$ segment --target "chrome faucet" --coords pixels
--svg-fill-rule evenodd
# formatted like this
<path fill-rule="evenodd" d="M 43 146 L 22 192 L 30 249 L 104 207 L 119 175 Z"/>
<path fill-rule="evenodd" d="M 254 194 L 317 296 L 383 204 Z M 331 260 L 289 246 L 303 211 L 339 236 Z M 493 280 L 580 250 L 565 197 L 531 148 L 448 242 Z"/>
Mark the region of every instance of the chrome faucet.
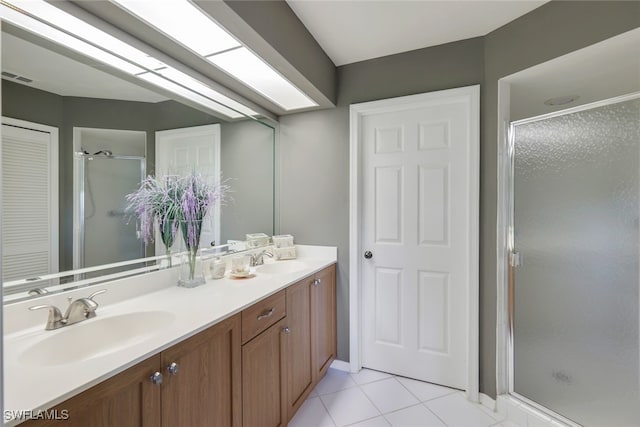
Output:
<path fill-rule="evenodd" d="M 264 255 L 266 255 L 273 258 L 273 254 L 265 250 L 261 251 L 250 255 L 250 266 L 256 266 L 263 265 L 264 263 Z"/>
<path fill-rule="evenodd" d="M 49 316 L 44 330 L 54 330 L 66 326 L 71 325 L 96 316 L 96 311 L 98 307 L 98 303 L 93 300 L 94 297 L 107 291 L 106 288 L 93 293 L 89 296 L 85 298 L 80 298 L 74 301 L 69 298 L 70 302 L 64 317 L 56 306 L 50 305 L 38 305 L 29 307 L 29 310 L 49 309 Z"/>

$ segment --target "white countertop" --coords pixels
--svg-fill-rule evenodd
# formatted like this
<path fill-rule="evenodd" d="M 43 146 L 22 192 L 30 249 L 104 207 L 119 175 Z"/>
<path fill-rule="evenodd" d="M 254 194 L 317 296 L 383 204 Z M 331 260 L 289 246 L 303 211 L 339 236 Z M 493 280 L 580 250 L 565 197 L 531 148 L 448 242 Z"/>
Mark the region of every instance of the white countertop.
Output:
<path fill-rule="evenodd" d="M 305 268 L 294 273 L 278 274 L 259 274 L 249 279 L 237 279 L 227 278 L 216 280 L 207 279 L 207 284 L 190 289 L 175 286 L 175 270 L 164 270 L 118 281 L 119 289 L 135 286 L 135 282 L 149 280 L 165 282 L 159 290 L 109 303 L 102 303 L 98 309 L 96 318 L 53 331 L 44 331 L 47 310 L 27 313 L 41 320 L 38 325 L 12 331 L 5 330 L 4 343 L 4 411 L 34 411 L 50 408 L 161 351 L 239 312 L 258 301 L 336 262 L 337 258 L 336 248 L 326 247 L 298 246 L 298 261 L 304 261 Z M 174 320 L 146 336 L 141 341 L 131 343 L 115 351 L 103 353 L 94 357 L 77 362 L 47 366 L 25 363 L 22 358 L 27 350 L 44 339 L 63 333 L 68 329 L 111 316 L 143 311 L 164 311 L 174 316 Z M 29 306 L 48 302 L 42 298 L 19 305 L 20 312 Z M 6 426 L 17 425 L 17 420 L 4 421 Z M 91 346 L 91 342 L 79 342 L 77 346 Z M 109 288 L 109 284 L 102 284 L 100 288 Z M 69 354 L 73 354 L 73 348 L 68 348 Z M 82 295 L 91 291 L 83 290 Z"/>

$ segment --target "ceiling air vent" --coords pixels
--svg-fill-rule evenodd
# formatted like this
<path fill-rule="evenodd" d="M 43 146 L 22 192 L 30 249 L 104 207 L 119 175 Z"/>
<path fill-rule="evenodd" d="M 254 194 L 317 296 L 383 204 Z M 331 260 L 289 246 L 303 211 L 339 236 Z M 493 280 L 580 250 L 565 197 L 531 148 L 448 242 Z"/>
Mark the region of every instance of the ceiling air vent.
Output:
<path fill-rule="evenodd" d="M 7 79 L 16 80 L 25 83 L 31 83 L 34 81 L 33 80 L 27 77 L 22 76 L 6 71 L 2 71 L 2 77 Z"/>

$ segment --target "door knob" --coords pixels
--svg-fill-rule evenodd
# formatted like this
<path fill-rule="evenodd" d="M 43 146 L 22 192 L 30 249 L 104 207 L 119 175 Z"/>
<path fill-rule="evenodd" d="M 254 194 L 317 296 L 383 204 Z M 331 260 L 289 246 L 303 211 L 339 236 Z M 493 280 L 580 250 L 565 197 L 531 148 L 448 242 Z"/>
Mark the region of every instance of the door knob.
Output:
<path fill-rule="evenodd" d="M 370 251 L 365 251 L 364 256 L 365 259 L 371 259 L 373 256 L 372 252 Z"/>

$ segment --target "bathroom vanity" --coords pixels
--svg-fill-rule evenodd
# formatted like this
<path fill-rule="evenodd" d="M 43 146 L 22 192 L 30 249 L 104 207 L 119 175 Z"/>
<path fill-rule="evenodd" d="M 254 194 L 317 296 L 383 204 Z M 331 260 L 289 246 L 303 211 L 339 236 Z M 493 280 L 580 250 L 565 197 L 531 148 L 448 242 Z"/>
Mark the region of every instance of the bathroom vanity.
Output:
<path fill-rule="evenodd" d="M 285 426 L 329 367 L 336 355 L 336 248 L 302 247 L 298 260 L 272 262 L 256 269 L 255 278 L 208 280 L 207 284 L 195 289 L 185 289 L 169 285 L 155 291 L 98 307 L 96 318 L 55 331 L 43 331 L 44 323 L 8 334 L 6 338 L 5 383 L 7 411 L 49 409 L 49 415 L 63 420 L 29 420 L 20 425 L 29 426 L 63 425 L 68 426 Z M 138 334 L 139 325 L 156 323 L 158 327 Z M 152 273 L 167 281 L 172 280 L 170 270 Z M 55 357 L 57 342 L 64 346 L 65 357 Z M 67 335 L 85 339 L 69 346 Z M 106 293 L 117 294 L 123 286 L 114 286 Z M 110 334 L 121 335 L 122 341 L 111 341 Z M 82 350 L 96 343 L 98 351 Z M 100 325 L 115 325 L 117 332 Z M 13 420 L 4 425 L 14 425 L 23 420 Z"/>

